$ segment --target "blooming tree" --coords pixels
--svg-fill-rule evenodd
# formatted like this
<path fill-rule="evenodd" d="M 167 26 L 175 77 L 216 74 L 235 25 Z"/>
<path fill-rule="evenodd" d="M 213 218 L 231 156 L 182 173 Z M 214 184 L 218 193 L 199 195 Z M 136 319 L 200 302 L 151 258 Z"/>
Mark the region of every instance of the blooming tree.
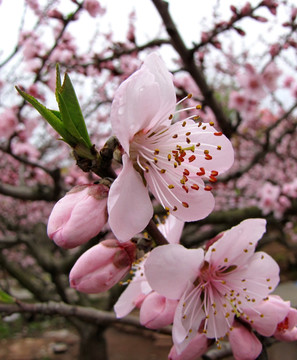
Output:
<path fill-rule="evenodd" d="M 104 331 L 114 321 L 172 333 L 173 346 L 169 354 L 170 359 L 196 359 L 215 345 L 219 350 L 224 343 L 237 359 L 255 359 L 266 354 L 265 349 L 271 337 L 281 341 L 297 341 L 297 312 L 289 302 L 272 293 L 281 279 L 292 276 L 290 270 L 297 263 L 296 240 L 296 132 L 297 82 L 295 71 L 297 39 L 296 34 L 297 8 L 291 1 L 255 1 L 232 5 L 221 15 L 217 10 L 190 46 L 181 35 L 183 24 L 176 25 L 168 3 L 162 0 L 151 0 L 162 28 L 159 36 L 140 44 L 135 12 L 131 10 L 125 40 L 119 43 L 111 31 L 97 30 L 89 40 L 89 50 L 81 49 L 75 34 L 85 20 L 98 24 L 109 16 L 108 7 L 96 0 L 42 1 L 25 0 L 24 20 L 19 30 L 17 47 L 0 61 L 1 114 L 0 118 L 1 182 L 0 263 L 2 268 L 0 310 L 4 315 L 16 312 L 59 314 L 68 318 L 81 335 L 80 359 L 107 359 Z M 253 25 L 265 33 L 278 26 L 278 34 L 270 38 L 260 38 L 261 46 L 257 53 L 243 47 Z M 32 294 L 32 301 L 28 303 L 15 299 L 10 281 L 4 282 L 6 273 Z M 268 249 L 280 248 L 289 256 L 283 264 L 264 251 L 265 244 Z M 99 310 L 92 309 L 92 298 L 87 295 L 106 292 L 106 299 Z M 127 315 L 135 308 L 139 308 L 139 320 Z M 30 28 L 25 21 L 28 13 L 36 20 Z M 277 260 L 287 272 L 281 274 Z M 242 44 L 242 52 L 233 44 Z"/>

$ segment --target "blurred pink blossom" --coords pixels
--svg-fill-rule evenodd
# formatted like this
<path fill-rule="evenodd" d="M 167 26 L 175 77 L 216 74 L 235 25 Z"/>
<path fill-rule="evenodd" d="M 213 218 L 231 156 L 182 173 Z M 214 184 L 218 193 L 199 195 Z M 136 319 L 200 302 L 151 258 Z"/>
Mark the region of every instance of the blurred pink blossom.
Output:
<path fill-rule="evenodd" d="M 100 4 L 97 0 L 84 0 L 83 4 L 83 8 L 88 12 L 90 16 L 95 17 L 99 14 L 103 14 L 105 13 L 105 9 L 102 8 Z"/>

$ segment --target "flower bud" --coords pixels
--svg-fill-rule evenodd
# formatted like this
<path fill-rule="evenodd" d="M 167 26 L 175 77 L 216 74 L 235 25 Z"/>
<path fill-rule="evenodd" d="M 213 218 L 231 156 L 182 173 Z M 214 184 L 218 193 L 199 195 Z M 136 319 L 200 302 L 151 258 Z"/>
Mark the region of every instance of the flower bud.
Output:
<path fill-rule="evenodd" d="M 122 279 L 126 275 L 130 269 L 132 264 L 135 259 L 136 249 L 136 245 L 130 241 L 122 243 L 114 239 L 109 239 L 103 241 L 89 249 L 77 260 L 70 273 L 70 285 L 78 291 L 88 293 L 97 293 L 105 291 L 109 289 Z"/>
<path fill-rule="evenodd" d="M 80 245 L 86 242 L 98 234 L 107 221 L 107 199 L 109 188 L 102 184 L 92 184 L 90 185 L 82 185 L 76 186 L 57 202 L 51 213 L 48 221 L 47 232 L 49 237 L 59 246 L 70 249 Z"/>
<path fill-rule="evenodd" d="M 161 295 L 154 291 L 147 295 L 142 304 L 140 310 L 140 323 L 146 327 L 152 329 L 158 329 L 171 324 L 173 320 L 175 312 L 178 302 L 178 300 L 167 299 L 167 298 Z"/>

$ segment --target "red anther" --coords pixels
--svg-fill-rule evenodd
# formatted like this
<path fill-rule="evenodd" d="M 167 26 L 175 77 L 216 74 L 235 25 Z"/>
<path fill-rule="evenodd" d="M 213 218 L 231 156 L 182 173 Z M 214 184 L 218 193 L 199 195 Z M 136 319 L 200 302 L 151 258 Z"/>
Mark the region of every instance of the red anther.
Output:
<path fill-rule="evenodd" d="M 178 153 L 178 151 L 176 150 L 172 150 L 172 153 L 175 155 L 179 154 Z"/>
<path fill-rule="evenodd" d="M 202 122 L 199 122 L 198 125 L 199 128 L 202 124 Z"/>
<path fill-rule="evenodd" d="M 192 155 L 188 158 L 189 162 L 193 162 L 196 158 L 196 156 L 194 155 Z"/>
<path fill-rule="evenodd" d="M 224 133 L 220 132 L 215 132 L 214 135 L 216 136 L 220 136 Z"/>
<path fill-rule="evenodd" d="M 194 184 L 190 187 L 195 190 L 199 190 L 199 186 L 196 184 Z"/>
<path fill-rule="evenodd" d="M 200 167 L 200 172 L 195 173 L 199 176 L 201 176 L 205 175 L 205 169 L 202 167 Z"/>
<path fill-rule="evenodd" d="M 180 156 L 180 157 L 177 158 L 178 163 L 179 162 L 183 162 L 184 160 L 184 158 Z"/>
<path fill-rule="evenodd" d="M 215 176 L 211 175 L 209 177 L 209 181 L 213 183 L 215 183 L 217 180 Z"/>
<path fill-rule="evenodd" d="M 183 179 L 186 183 L 188 181 L 188 177 L 184 175 L 183 178 Z"/>
<path fill-rule="evenodd" d="M 172 210 L 173 211 L 177 211 L 177 207 L 175 205 Z"/>
<path fill-rule="evenodd" d="M 204 188 L 205 191 L 211 191 L 212 189 L 213 188 L 209 185 L 206 185 Z"/>
<path fill-rule="evenodd" d="M 188 206 L 190 205 L 186 202 L 182 202 L 182 205 L 186 208 L 190 207 Z"/>
<path fill-rule="evenodd" d="M 212 156 L 208 154 L 206 154 L 205 157 L 206 160 L 211 160 L 212 158 Z"/>
<path fill-rule="evenodd" d="M 183 175 L 189 176 L 188 175 L 190 174 L 189 170 L 185 169 L 184 168 Z"/>
<path fill-rule="evenodd" d="M 186 152 L 183 150 L 180 151 L 180 156 L 183 157 L 185 157 L 186 156 Z"/>
<path fill-rule="evenodd" d="M 189 190 L 187 186 L 185 185 L 182 186 L 182 187 L 186 192 L 187 194 Z"/>
<path fill-rule="evenodd" d="M 218 176 L 219 173 L 217 172 L 219 171 L 213 170 L 211 172 L 212 177 L 213 176 Z"/>

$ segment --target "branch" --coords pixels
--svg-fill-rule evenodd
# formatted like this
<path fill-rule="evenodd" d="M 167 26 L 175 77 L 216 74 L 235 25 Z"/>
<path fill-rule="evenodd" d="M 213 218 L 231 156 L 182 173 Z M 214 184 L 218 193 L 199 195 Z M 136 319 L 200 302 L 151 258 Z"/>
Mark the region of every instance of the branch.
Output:
<path fill-rule="evenodd" d="M 47 201 L 49 202 L 57 200 L 59 198 L 55 194 L 54 189 L 48 186 L 44 185 L 38 185 L 30 187 L 24 186 L 12 186 L 14 185 L 0 183 L 0 193 L 4 195 L 23 200 L 33 200 L 31 201 L 40 200 Z"/>
<path fill-rule="evenodd" d="M 172 45 L 180 56 L 184 64 L 185 68 L 191 75 L 198 86 L 205 99 L 205 104 L 211 108 L 222 130 L 227 137 L 231 137 L 233 130 L 229 121 L 225 114 L 221 105 L 215 98 L 213 89 L 211 89 L 207 83 L 203 73 L 196 65 L 194 59 L 193 53 L 186 46 L 174 23 L 168 10 L 168 3 L 163 0 L 152 0 L 163 21 L 167 31 L 168 35 L 170 36 Z"/>
<path fill-rule="evenodd" d="M 55 315 L 59 315 L 68 318 L 74 317 L 89 323 L 99 325 L 107 325 L 117 323 L 133 326 L 139 328 L 144 328 L 140 325 L 138 317 L 132 316 L 127 316 L 119 320 L 114 313 L 95 309 L 94 308 L 70 305 L 60 302 L 36 303 L 34 304 L 26 303 L 16 300 L 15 304 L 4 304 L 0 303 L 0 313 L 7 315 L 15 313 L 28 313 L 32 314 Z M 167 334 L 171 334 L 171 328 L 169 326 L 159 330 L 160 333 Z"/>

